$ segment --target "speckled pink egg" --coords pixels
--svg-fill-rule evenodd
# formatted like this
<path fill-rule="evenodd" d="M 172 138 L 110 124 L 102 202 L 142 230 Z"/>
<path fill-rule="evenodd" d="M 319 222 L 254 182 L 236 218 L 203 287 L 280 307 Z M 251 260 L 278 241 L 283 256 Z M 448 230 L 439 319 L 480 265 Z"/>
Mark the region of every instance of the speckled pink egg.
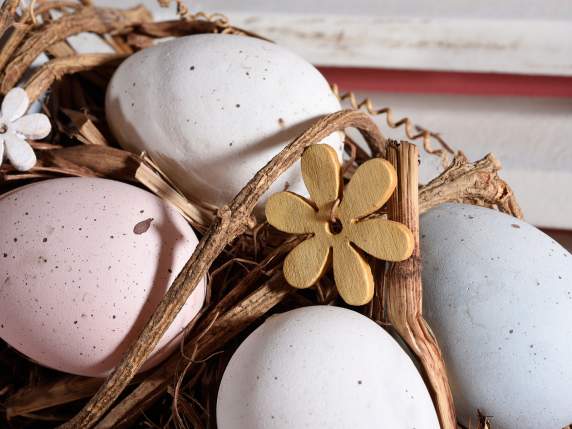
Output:
<path fill-rule="evenodd" d="M 93 178 L 64 178 L 39 182 L 16 190 L 0 197 L 0 337 L 23 354 L 43 365 L 69 373 L 100 377 L 109 373 L 138 334 L 198 243 L 196 236 L 183 217 L 171 206 L 150 193 L 134 186 L 115 181 Z M 205 285 L 203 280 L 195 290 L 146 363 L 144 370 L 163 360 L 176 346 L 186 325 L 197 315 L 204 301 Z"/>

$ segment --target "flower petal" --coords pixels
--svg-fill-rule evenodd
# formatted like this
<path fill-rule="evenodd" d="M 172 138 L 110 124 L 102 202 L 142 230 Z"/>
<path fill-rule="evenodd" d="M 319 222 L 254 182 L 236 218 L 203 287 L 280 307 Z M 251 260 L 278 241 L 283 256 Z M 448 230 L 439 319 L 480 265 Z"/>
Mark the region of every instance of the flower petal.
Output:
<path fill-rule="evenodd" d="M 372 213 L 381 208 L 387 201 L 395 189 L 397 182 L 397 177 L 394 167 L 387 161 L 380 158 L 374 158 L 363 163 L 356 171 L 347 186 L 345 187 L 342 200 L 338 211 L 340 218 L 347 220 L 356 219 Z"/>
<path fill-rule="evenodd" d="M 14 122 L 14 127 L 17 132 L 25 136 L 26 138 L 35 140 L 46 137 L 51 132 L 51 125 L 47 116 L 40 113 L 36 113 L 21 117 Z"/>
<path fill-rule="evenodd" d="M 4 159 L 4 142 L 5 140 L 3 135 L 0 135 L 0 165 L 1 165 Z"/>
<path fill-rule="evenodd" d="M 364 251 L 373 256 L 379 259 L 396 262 L 404 260 L 410 257 L 413 251 L 414 245 L 414 238 L 412 232 L 403 224 L 381 218 L 371 218 L 351 225 L 348 234 L 352 242 Z"/>
<path fill-rule="evenodd" d="M 341 240 L 336 242 L 333 249 L 333 266 L 335 283 L 342 299 L 348 304 L 357 306 L 366 304 L 373 298 L 374 284 L 372 272 L 370 267 L 361 255 L 346 240 Z"/>
<path fill-rule="evenodd" d="M 1 109 L 3 119 L 11 122 L 24 115 L 29 105 L 29 99 L 27 94 L 25 90 L 19 87 L 15 87 L 8 92 L 4 98 L 2 102 Z"/>
<path fill-rule="evenodd" d="M 301 234 L 315 232 L 320 225 L 317 220 L 315 209 L 303 198 L 291 192 L 281 192 L 271 196 L 266 203 L 265 211 L 268 222 L 277 229 L 281 231 L 293 234 Z"/>
<path fill-rule="evenodd" d="M 341 184 L 341 168 L 337 153 L 331 146 L 324 144 L 317 144 L 307 147 L 301 159 L 301 168 L 304 182 L 312 201 L 320 208 L 324 205 L 333 203 L 338 198 Z"/>
<path fill-rule="evenodd" d="M 26 141 L 19 138 L 14 133 L 7 133 L 5 136 L 5 149 L 7 158 L 9 159 L 14 168 L 20 171 L 26 171 L 32 168 L 36 163 L 36 156 L 31 146 Z"/>
<path fill-rule="evenodd" d="M 329 258 L 330 248 L 327 242 L 319 239 L 317 236 L 304 241 L 293 249 L 284 260 L 283 270 L 285 278 L 289 284 L 297 288 L 306 288 L 315 284 L 324 273 L 327 267 Z"/>

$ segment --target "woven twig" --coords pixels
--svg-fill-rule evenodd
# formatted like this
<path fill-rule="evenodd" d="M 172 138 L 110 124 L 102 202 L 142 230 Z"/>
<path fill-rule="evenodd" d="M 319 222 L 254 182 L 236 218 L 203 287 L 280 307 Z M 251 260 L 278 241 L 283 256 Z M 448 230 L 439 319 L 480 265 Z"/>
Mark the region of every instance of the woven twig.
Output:
<path fill-rule="evenodd" d="M 73 35 L 83 32 L 89 32 L 98 34 L 123 32 L 135 25 L 151 19 L 149 12 L 144 7 L 138 7 L 121 12 L 115 9 L 104 8 L 86 7 L 74 14 L 69 14 L 55 21 L 45 24 L 34 30 L 13 55 L 13 58 L 6 67 L 1 76 L 0 92 L 5 93 L 15 86 L 25 72 L 39 55 L 49 47 Z"/>

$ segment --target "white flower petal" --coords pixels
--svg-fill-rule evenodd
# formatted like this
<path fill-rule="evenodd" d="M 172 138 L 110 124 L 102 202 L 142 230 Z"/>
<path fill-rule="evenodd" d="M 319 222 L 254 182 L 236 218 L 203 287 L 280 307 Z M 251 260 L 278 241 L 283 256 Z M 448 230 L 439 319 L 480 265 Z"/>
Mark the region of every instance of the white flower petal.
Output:
<path fill-rule="evenodd" d="M 21 117 L 14 122 L 14 129 L 19 133 L 25 136 L 26 138 L 35 140 L 46 137 L 51 132 L 51 125 L 47 116 L 41 113 L 36 113 Z"/>
<path fill-rule="evenodd" d="M 2 102 L 1 108 L 2 114 L 3 119 L 10 122 L 15 120 L 19 118 L 24 115 L 29 105 L 29 99 L 27 94 L 25 90 L 19 87 L 15 87 L 8 92 L 4 98 Z"/>
<path fill-rule="evenodd" d="M 0 165 L 2 164 L 4 156 L 4 137 L 0 135 Z"/>
<path fill-rule="evenodd" d="M 13 167 L 20 171 L 26 171 L 32 168 L 36 163 L 36 156 L 31 146 L 26 141 L 21 139 L 12 133 L 5 134 L 5 145 L 6 155 Z"/>

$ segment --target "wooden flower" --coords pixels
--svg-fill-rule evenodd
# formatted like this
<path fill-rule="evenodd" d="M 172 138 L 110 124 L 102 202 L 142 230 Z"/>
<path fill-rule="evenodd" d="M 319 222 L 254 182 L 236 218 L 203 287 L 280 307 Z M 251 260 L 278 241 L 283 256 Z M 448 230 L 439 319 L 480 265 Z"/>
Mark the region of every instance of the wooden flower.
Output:
<path fill-rule="evenodd" d="M 389 162 L 380 158 L 369 159 L 358 168 L 347 186 L 342 190 L 343 185 L 341 169 L 337 154 L 330 146 L 321 144 L 308 147 L 301 158 L 302 176 L 312 201 L 290 192 L 282 192 L 272 195 L 266 206 L 267 221 L 279 230 L 294 234 L 311 234 L 311 236 L 293 249 L 284 260 L 284 275 L 289 284 L 298 288 L 306 288 L 316 283 L 332 262 L 336 286 L 344 301 L 352 305 L 362 305 L 368 303 L 373 297 L 374 284 L 371 269 L 361 253 L 365 252 L 379 259 L 390 261 L 401 261 L 411 256 L 414 245 L 413 235 L 405 225 L 385 219 L 375 214 L 387 201 L 395 189 L 397 182 L 396 172 Z"/>

